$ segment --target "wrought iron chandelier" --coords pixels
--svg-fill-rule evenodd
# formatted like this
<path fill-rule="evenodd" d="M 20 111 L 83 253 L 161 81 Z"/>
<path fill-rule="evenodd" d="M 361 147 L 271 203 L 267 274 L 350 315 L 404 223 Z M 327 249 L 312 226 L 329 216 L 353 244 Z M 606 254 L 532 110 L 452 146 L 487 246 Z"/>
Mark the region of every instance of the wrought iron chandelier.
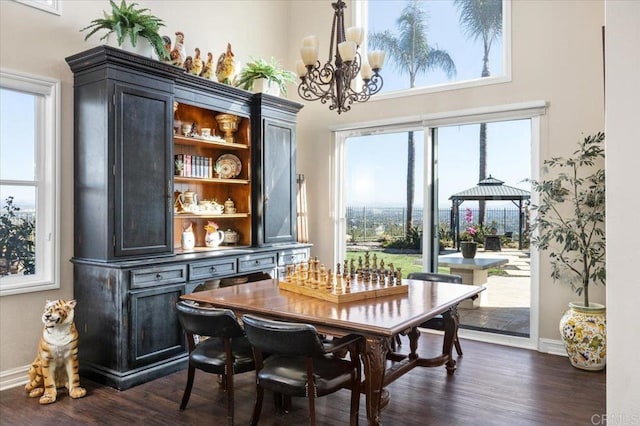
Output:
<path fill-rule="evenodd" d="M 363 61 L 358 50 L 363 38 L 363 29 L 359 27 L 349 27 L 345 33 L 344 22 L 344 10 L 347 6 L 343 0 L 338 0 L 332 4 L 334 12 L 328 61 L 322 66 L 318 60 L 318 38 L 313 35 L 308 36 L 303 39 L 303 45 L 300 51 L 302 59 L 297 62 L 297 73 L 301 80 L 297 90 L 302 99 L 311 101 L 320 100 L 323 104 L 329 103 L 329 110 L 337 110 L 338 114 L 349 111 L 353 102 L 366 102 L 370 96 L 379 92 L 383 84 L 383 80 L 379 73 L 384 62 L 385 52 L 381 50 L 374 50 L 368 53 L 368 61 Z M 360 90 L 354 89 L 358 84 L 357 77 L 361 73 L 362 83 Z M 334 56 L 334 63 L 330 62 Z"/>

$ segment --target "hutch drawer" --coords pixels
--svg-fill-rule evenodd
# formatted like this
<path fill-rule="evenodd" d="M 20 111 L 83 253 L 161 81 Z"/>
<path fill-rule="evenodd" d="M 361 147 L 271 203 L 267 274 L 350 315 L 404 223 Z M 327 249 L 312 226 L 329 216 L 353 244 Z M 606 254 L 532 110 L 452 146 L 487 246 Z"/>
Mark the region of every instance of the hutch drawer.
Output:
<path fill-rule="evenodd" d="M 131 270 L 131 289 L 150 287 L 153 286 L 182 283 L 186 282 L 186 265 L 174 265 L 170 266 L 159 266 L 150 268 Z"/>

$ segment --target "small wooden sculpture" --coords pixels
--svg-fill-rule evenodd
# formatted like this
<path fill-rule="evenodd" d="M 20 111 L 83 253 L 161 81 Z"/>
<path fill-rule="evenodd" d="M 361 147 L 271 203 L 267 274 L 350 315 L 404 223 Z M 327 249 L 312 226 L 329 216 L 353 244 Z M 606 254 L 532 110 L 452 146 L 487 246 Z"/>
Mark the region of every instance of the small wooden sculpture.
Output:
<path fill-rule="evenodd" d="M 217 63 L 216 72 L 216 77 L 219 82 L 226 84 L 231 84 L 233 77 L 235 73 L 235 63 L 234 54 L 232 51 L 230 43 L 228 43 L 226 52 L 220 55 Z"/>
<path fill-rule="evenodd" d="M 170 56 L 173 64 L 177 66 L 182 67 L 186 56 L 186 50 L 184 46 L 184 34 L 181 32 L 175 32 L 176 37 L 175 42 L 173 48 L 170 52 Z"/>
<path fill-rule="evenodd" d="M 213 75 L 214 72 L 213 55 L 210 51 L 207 54 L 207 60 L 203 67 L 203 69 L 200 75 L 200 76 L 204 78 L 211 79 Z"/>
<path fill-rule="evenodd" d="M 203 62 L 200 56 L 201 53 L 199 48 L 195 48 L 195 54 L 193 58 L 193 67 L 190 73 L 196 75 L 200 75 L 203 69 Z"/>
<path fill-rule="evenodd" d="M 183 66 L 185 70 L 187 73 L 191 73 L 193 69 L 194 65 L 193 64 L 193 60 L 191 56 L 187 56 L 185 60 L 184 61 Z"/>

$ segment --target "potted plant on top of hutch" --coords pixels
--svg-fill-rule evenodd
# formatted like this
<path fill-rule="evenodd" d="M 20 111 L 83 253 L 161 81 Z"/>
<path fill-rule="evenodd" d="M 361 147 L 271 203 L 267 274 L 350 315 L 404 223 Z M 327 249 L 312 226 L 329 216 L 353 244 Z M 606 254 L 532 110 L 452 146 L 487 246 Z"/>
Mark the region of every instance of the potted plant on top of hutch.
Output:
<path fill-rule="evenodd" d="M 110 0 L 111 8 L 111 14 L 104 13 L 104 17 L 92 20 L 91 24 L 80 30 L 82 31 L 91 30 L 85 37 L 86 40 L 101 29 L 108 31 L 99 39 L 107 41 L 115 33 L 117 45 L 135 53 L 145 54 L 148 46 L 152 47 L 160 60 L 169 60 L 169 53 L 159 32 L 160 27 L 164 26 L 163 20 L 150 14 L 148 8 L 136 9 L 137 3 L 126 4 L 125 0 L 118 6 L 114 1 Z"/>
<path fill-rule="evenodd" d="M 600 283 L 604 285 L 606 280 L 605 257 L 605 208 L 604 133 L 600 132 L 585 138 L 570 158 L 557 157 L 544 161 L 544 168 L 547 173 L 553 168 L 560 171 L 553 177 L 539 181 L 531 181 L 533 188 L 540 195 L 539 204 L 531 207 L 537 214 L 533 222 L 531 243 L 543 250 L 548 250 L 552 269 L 551 278 L 570 284 L 575 292 L 583 297 L 583 302 L 571 302 L 560 322 L 560 332 L 572 365 L 584 370 L 602 370 L 606 363 L 606 318 L 604 305 L 589 300 L 589 285 Z"/>
<path fill-rule="evenodd" d="M 247 90 L 252 90 L 277 96 L 281 93 L 287 95 L 287 83 L 293 83 L 297 79 L 294 73 L 282 68 L 275 58 L 271 58 L 270 63 L 263 59 L 254 59 L 246 64 L 242 69 L 238 77 L 237 86 Z"/>

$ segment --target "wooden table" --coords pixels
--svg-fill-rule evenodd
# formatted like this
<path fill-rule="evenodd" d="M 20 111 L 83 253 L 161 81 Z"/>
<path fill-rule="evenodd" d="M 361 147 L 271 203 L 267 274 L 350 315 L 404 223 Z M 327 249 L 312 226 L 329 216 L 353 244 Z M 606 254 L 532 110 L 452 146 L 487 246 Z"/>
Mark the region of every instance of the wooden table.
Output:
<path fill-rule="evenodd" d="M 364 335 L 365 343 L 361 351 L 364 375 L 362 390 L 366 397 L 366 409 L 369 425 L 380 425 L 380 410 L 388 403 L 389 395 L 383 388 L 397 378 L 417 366 L 427 367 L 445 365 L 449 375 L 455 371 L 455 362 L 451 355 L 454 334 L 458 326 L 457 304 L 481 292 L 483 287 L 456 284 L 403 280 L 409 287 L 408 293 L 339 304 L 279 289 L 277 280 L 264 280 L 251 283 L 188 294 L 180 298 L 187 300 L 208 303 L 216 307 L 232 309 L 238 316 L 248 313 L 274 319 L 314 324 L 321 333 L 338 336 L 354 333 Z M 442 354 L 434 358 L 424 359 L 417 355 L 419 332 L 416 326 L 439 314 L 443 315 L 445 323 L 445 334 Z M 410 340 L 410 351 L 408 355 L 389 354 L 390 338 L 401 332 L 406 332 Z M 388 355 L 395 362 L 388 370 L 385 365 Z"/>

